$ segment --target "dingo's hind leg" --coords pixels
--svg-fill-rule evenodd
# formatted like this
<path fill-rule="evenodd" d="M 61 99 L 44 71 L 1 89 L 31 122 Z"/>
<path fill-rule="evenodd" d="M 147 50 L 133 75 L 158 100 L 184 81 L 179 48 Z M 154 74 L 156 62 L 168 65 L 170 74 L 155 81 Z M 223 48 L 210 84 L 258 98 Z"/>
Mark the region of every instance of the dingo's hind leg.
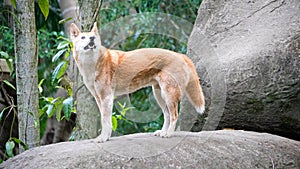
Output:
<path fill-rule="evenodd" d="M 180 100 L 174 100 L 174 101 L 167 103 L 167 106 L 169 110 L 170 114 L 170 124 L 168 130 L 163 134 L 159 136 L 163 137 L 169 137 L 173 134 L 175 130 L 176 124 L 178 117 L 178 101 Z"/>
<path fill-rule="evenodd" d="M 160 84 L 156 84 L 152 86 L 154 96 L 155 96 L 157 102 L 162 110 L 164 117 L 164 121 L 163 126 L 161 130 L 158 130 L 155 132 L 154 133 L 155 136 L 160 136 L 161 133 L 166 133 L 167 129 L 168 130 L 170 123 L 170 115 L 166 104 L 164 100 L 161 95 L 161 89 L 159 85 Z"/>
<path fill-rule="evenodd" d="M 163 130 L 156 134 L 162 137 L 170 137 L 173 133 L 175 129 L 177 120 L 178 118 L 178 103 L 182 95 L 181 89 L 180 86 L 174 78 L 168 74 L 161 72 L 157 78 L 157 81 L 161 90 L 161 98 L 163 99 L 166 106 L 167 107 L 166 112 L 168 112 L 168 116 L 164 116 L 166 119 L 169 115 L 169 125 L 166 131 Z M 167 119 L 163 120 L 167 121 Z M 164 126 L 162 127 L 166 127 L 168 126 Z"/>

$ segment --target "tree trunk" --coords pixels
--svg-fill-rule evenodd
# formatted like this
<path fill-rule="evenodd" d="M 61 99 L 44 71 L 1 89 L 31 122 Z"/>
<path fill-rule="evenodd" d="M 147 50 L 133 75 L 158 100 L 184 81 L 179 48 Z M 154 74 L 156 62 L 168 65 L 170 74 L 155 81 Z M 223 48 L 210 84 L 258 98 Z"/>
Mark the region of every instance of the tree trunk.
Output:
<path fill-rule="evenodd" d="M 100 113 L 94 98 L 86 87 L 85 85 L 82 87 L 78 85 L 75 91 L 76 92 L 77 110 L 78 115 L 77 131 L 82 133 L 78 136 L 88 136 L 88 138 L 93 138 L 99 135 L 100 123 Z M 94 22 L 98 21 L 98 16 L 100 9 L 101 1 L 87 0 L 78 0 L 79 10 L 79 23 L 82 31 L 90 31 Z M 83 85 L 82 76 L 78 72 L 77 68 L 76 66 L 77 75 L 75 83 Z M 72 64 L 75 65 L 74 59 Z"/>
<path fill-rule="evenodd" d="M 76 103 L 77 117 L 76 127 L 76 131 L 75 140 L 83 139 L 92 138 L 98 136 L 100 127 L 100 113 L 95 101 L 93 97 L 83 83 L 81 75 L 79 73 L 73 57 L 70 57 L 70 63 L 69 68 L 68 75 L 74 83 L 73 90 Z M 94 22 L 96 22 L 100 11 L 101 1 L 96 1 L 90 0 L 88 1 L 78 1 L 76 4 L 76 1 L 59 1 L 60 7 L 62 11 L 64 18 L 72 18 L 72 22 L 74 22 L 78 25 L 80 25 L 82 31 L 90 31 L 91 28 Z M 65 28 L 66 34 L 69 34 L 69 28 L 70 22 L 65 23 Z"/>
<path fill-rule="evenodd" d="M 79 19 L 82 31 L 89 31 L 91 30 L 94 23 L 94 22 L 98 21 L 98 18 L 100 11 L 101 4 L 101 0 L 96 1 L 92 0 L 78 0 L 79 10 Z"/>
<path fill-rule="evenodd" d="M 30 148 L 34 147 L 39 145 L 40 133 L 39 123 L 38 102 L 38 81 L 37 66 L 38 62 L 37 43 L 36 25 L 35 22 L 34 1 L 22 0 L 18 0 L 16 7 L 16 15 L 17 17 L 15 21 L 14 31 L 16 66 L 16 79 L 18 111 L 19 127 L 19 139 L 23 141 Z M 20 145 L 20 152 L 24 151 Z"/>
<path fill-rule="evenodd" d="M 67 0 L 69 1 L 63 0 L 58 0 L 61 11 L 62 14 L 64 19 L 67 19 L 72 18 L 72 19 L 64 23 L 64 30 L 65 34 L 69 36 L 69 32 L 70 24 L 73 22 L 77 22 L 78 18 L 78 8 L 77 1 L 75 0 Z"/>

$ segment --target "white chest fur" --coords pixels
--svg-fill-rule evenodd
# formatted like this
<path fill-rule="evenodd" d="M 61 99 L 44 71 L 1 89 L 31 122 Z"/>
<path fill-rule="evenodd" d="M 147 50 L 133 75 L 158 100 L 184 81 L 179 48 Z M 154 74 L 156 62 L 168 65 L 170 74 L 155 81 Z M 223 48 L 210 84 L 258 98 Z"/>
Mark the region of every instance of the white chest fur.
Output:
<path fill-rule="evenodd" d="M 99 54 L 100 53 L 95 50 L 90 50 L 92 51 L 87 51 L 79 52 L 78 55 L 77 63 L 80 74 L 83 76 L 83 81 L 84 83 L 88 88 L 93 95 L 94 93 L 94 84 L 96 76 L 95 74 L 96 72 L 96 65 L 98 60 Z"/>

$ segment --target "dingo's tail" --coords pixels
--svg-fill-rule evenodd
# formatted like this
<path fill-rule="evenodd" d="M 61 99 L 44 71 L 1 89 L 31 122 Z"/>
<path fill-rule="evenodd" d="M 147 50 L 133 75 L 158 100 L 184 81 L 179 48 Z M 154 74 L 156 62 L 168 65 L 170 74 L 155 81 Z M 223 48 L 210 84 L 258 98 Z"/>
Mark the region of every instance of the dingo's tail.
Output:
<path fill-rule="evenodd" d="M 189 99 L 189 100 L 195 108 L 196 110 L 199 114 L 203 114 L 205 110 L 205 101 L 201 86 L 199 81 L 197 73 L 195 67 L 190 59 L 186 59 L 186 61 L 189 66 L 191 70 L 191 75 L 190 79 L 186 88 L 186 93 Z"/>

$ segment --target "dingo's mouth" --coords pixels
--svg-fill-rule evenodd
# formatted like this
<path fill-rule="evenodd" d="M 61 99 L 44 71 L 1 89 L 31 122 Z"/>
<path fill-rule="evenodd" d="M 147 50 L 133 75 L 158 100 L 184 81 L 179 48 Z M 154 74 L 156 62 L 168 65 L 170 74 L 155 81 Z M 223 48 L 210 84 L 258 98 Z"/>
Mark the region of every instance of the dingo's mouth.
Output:
<path fill-rule="evenodd" d="M 87 46 L 84 47 L 84 50 L 95 49 L 96 47 L 95 43 L 94 42 L 90 42 Z"/>

